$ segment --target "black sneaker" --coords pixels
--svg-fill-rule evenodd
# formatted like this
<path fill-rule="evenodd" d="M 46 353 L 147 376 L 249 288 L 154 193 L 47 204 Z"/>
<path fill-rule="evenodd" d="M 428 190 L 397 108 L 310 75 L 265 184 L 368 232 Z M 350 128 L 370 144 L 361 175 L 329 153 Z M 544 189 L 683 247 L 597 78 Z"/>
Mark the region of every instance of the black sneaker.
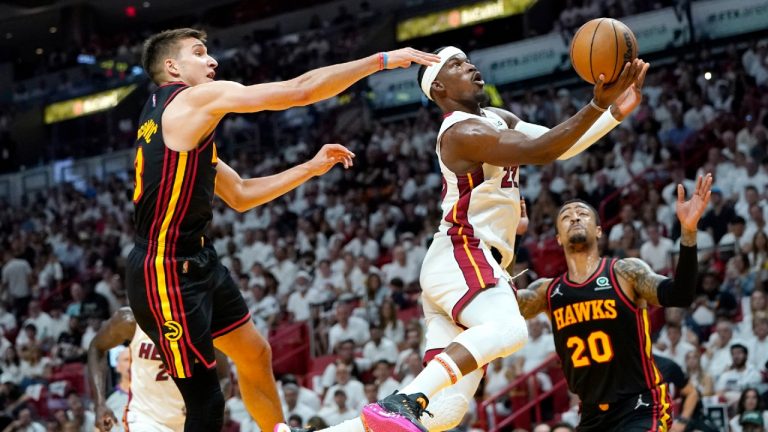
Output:
<path fill-rule="evenodd" d="M 429 400 L 423 393 L 408 395 L 396 392 L 376 403 L 370 404 L 364 407 L 361 416 L 365 429 L 374 432 L 429 432 L 418 419 L 425 413 L 432 416 L 426 409 Z"/>

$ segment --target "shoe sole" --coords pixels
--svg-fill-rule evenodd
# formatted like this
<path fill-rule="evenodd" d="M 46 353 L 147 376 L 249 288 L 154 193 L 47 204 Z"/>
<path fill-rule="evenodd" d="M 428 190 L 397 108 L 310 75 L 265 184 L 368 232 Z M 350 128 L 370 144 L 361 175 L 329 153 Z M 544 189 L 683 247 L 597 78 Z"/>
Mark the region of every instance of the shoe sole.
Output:
<path fill-rule="evenodd" d="M 400 414 L 392 413 L 385 410 L 376 403 L 365 405 L 361 413 L 361 420 L 366 431 L 371 432 L 422 432 L 422 430 Z"/>

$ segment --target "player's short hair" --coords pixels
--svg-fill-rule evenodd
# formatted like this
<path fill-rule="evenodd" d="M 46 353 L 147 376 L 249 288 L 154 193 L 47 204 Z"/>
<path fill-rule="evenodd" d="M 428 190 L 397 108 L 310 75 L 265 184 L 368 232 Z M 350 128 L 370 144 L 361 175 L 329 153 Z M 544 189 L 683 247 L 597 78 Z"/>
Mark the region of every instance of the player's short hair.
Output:
<path fill-rule="evenodd" d="M 162 72 L 163 68 L 163 61 L 167 58 L 174 55 L 180 41 L 189 38 L 195 38 L 205 43 L 207 38 L 206 32 L 201 30 L 190 28 L 181 28 L 179 29 L 166 30 L 151 36 L 144 42 L 142 54 L 142 66 L 151 79 L 157 84 L 159 84 L 158 79 Z"/>
<path fill-rule="evenodd" d="M 418 70 L 417 77 L 417 84 L 420 89 L 421 85 L 422 79 L 428 66 L 424 65 L 421 65 Z M 432 53 L 437 55 L 438 54 L 448 46 L 443 46 L 433 51 Z"/>
<path fill-rule="evenodd" d="M 597 226 L 601 226 L 601 223 L 598 211 L 589 203 L 581 199 L 570 199 L 563 203 L 557 211 L 558 217 L 566 205 L 574 203 L 579 203 L 583 204 L 590 209 L 594 216 Z M 554 225 L 557 226 L 557 224 Z"/>

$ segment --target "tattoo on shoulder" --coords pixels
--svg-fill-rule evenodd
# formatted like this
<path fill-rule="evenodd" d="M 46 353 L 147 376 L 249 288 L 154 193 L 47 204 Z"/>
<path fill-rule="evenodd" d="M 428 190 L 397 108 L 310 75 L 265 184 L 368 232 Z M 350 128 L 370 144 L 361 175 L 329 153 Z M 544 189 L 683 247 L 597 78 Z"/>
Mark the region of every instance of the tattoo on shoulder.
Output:
<path fill-rule="evenodd" d="M 636 258 L 626 258 L 617 261 L 614 268 L 617 275 L 630 282 L 634 291 L 642 298 L 654 304 L 658 304 L 657 289 L 661 281 L 665 279 L 664 277 L 655 273 L 648 264 L 641 260 Z"/>
<path fill-rule="evenodd" d="M 532 283 L 525 289 L 518 290 L 517 294 L 517 298 L 521 313 L 526 320 L 532 318 L 538 314 L 546 311 L 547 305 L 546 291 L 552 279 L 538 279 Z"/>

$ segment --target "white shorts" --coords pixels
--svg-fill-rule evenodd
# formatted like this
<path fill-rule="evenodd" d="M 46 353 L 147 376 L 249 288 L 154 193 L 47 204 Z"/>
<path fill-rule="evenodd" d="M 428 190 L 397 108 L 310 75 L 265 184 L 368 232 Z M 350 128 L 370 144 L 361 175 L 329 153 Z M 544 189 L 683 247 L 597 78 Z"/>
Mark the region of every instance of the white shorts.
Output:
<path fill-rule="evenodd" d="M 133 410 L 126 413 L 126 418 L 127 426 L 126 432 L 184 432 L 184 419 L 182 418 L 175 422 L 168 424 L 162 424 L 150 416 Z"/>
<path fill-rule="evenodd" d="M 465 328 L 460 323 L 460 314 L 466 305 L 477 295 L 487 289 L 501 290 L 513 295 L 515 291 L 512 287 L 509 276 L 494 259 L 490 251 L 480 246 L 474 249 L 462 245 L 454 246 L 454 241 L 449 237 L 437 237 L 430 247 L 423 263 L 420 279 L 422 291 L 421 297 L 426 327 L 424 364 L 449 345 Z"/>
<path fill-rule="evenodd" d="M 494 259 L 489 249 L 480 244 L 464 243 L 460 237 L 453 238 L 446 236 L 435 237 L 423 261 L 420 277 L 420 284 L 422 291 L 422 296 L 428 298 L 436 306 L 457 323 L 461 311 L 472 298 L 483 290 L 497 285 L 501 280 L 509 284 L 509 276 Z"/>

